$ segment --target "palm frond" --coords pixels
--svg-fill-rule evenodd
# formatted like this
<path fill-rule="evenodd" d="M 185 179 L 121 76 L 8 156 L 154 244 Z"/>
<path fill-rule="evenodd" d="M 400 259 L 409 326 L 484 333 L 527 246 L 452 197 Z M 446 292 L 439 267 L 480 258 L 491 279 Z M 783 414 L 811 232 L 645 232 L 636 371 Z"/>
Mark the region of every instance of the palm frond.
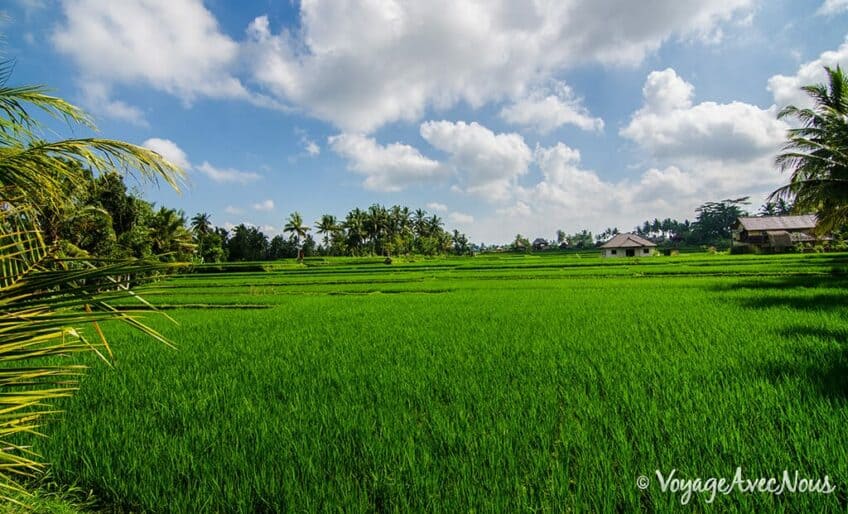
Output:
<path fill-rule="evenodd" d="M 3 115 L 0 119 L 0 131 L 7 137 L 21 137 L 30 138 L 33 134 L 32 130 L 39 125 L 26 108 L 26 104 L 32 105 L 55 118 L 61 119 L 71 124 L 81 124 L 94 130 L 95 126 L 91 118 L 81 109 L 59 98 L 47 94 L 48 90 L 41 86 L 29 86 L 7 87 L 4 79 L 0 88 L 0 111 Z M 6 67 L 1 70 L 11 73 L 10 69 Z"/>
<path fill-rule="evenodd" d="M 0 184 L 13 188 L 24 196 L 42 198 L 55 205 L 64 201 L 62 180 L 77 184 L 88 179 L 80 173 L 84 166 L 94 168 L 103 173 L 115 172 L 124 175 L 129 174 L 139 180 L 157 182 L 161 180 L 179 192 L 185 176 L 180 168 L 164 159 L 154 151 L 128 143 L 105 139 L 88 138 L 51 142 L 35 141 L 27 146 L 12 146 L 0 147 Z M 47 174 L 44 170 L 54 170 L 54 174 Z M 73 161 L 79 166 L 70 166 Z"/>
<path fill-rule="evenodd" d="M 799 127 L 790 129 L 787 134 L 787 142 L 774 162 L 782 171 L 791 173 L 789 183 L 777 189 L 770 195 L 770 199 L 781 198 L 794 201 L 796 210 L 818 213 L 818 232 L 828 232 L 848 222 L 848 140 L 848 79 L 841 68 L 825 68 L 828 75 L 828 83 L 805 86 L 801 89 L 813 99 L 814 107 L 804 109 L 789 105 L 778 113 L 779 118 L 793 118 L 801 123 Z"/>
<path fill-rule="evenodd" d="M 32 106 L 66 122 L 94 128 L 89 117 L 78 107 L 50 95 L 40 86 L 7 87 L 12 64 L 0 61 L 0 498 L 16 503 L 25 493 L 19 482 L 44 470 L 40 457 L 20 441 L 22 437 L 38 436 L 43 421 L 58 412 L 53 405 L 57 399 L 72 395 L 85 368 L 67 357 L 80 352 L 93 352 L 107 362 L 112 353 L 99 324 L 109 321 L 122 322 L 171 347 L 168 339 L 143 321 L 153 307 L 130 291 L 130 285 L 139 278 L 171 269 L 180 265 L 135 260 L 109 261 L 81 258 L 61 258 L 58 244 L 47 245 L 39 227 L 39 215 L 49 208 L 62 213 L 68 183 L 83 189 L 90 180 L 89 169 L 102 173 L 115 172 L 145 181 L 161 181 L 178 190 L 184 178 L 183 171 L 151 150 L 120 141 L 96 138 L 44 141 L 37 136 L 39 124 L 26 108 Z M 115 308 L 113 301 L 137 300 L 139 308 Z M 89 341 L 88 333 L 97 335 Z"/>
<path fill-rule="evenodd" d="M 24 434 L 39 435 L 38 429 L 44 418 L 57 412 L 51 405 L 55 400 L 72 394 L 84 367 L 69 361 L 65 364 L 40 364 L 48 357 L 65 357 L 80 352 L 92 351 L 107 361 L 101 350 L 111 351 L 96 324 L 111 320 L 123 322 L 172 347 L 162 334 L 141 321 L 141 315 L 150 312 L 150 304 L 141 300 L 139 309 L 117 309 L 108 302 L 116 299 L 137 298 L 129 290 L 127 277 L 172 268 L 176 265 L 139 261 L 119 261 L 107 263 L 83 260 L 57 259 L 54 249 L 46 247 L 37 230 L 29 225 L 33 218 L 26 207 L 10 207 L 0 213 L 0 247 L 7 250 L 0 252 L 0 331 L 0 463 L 0 498 L 4 489 L 21 492 L 17 479 L 29 477 L 43 469 L 39 457 L 13 441 Z M 93 327 L 101 340 L 91 342 L 85 335 L 85 326 Z"/>

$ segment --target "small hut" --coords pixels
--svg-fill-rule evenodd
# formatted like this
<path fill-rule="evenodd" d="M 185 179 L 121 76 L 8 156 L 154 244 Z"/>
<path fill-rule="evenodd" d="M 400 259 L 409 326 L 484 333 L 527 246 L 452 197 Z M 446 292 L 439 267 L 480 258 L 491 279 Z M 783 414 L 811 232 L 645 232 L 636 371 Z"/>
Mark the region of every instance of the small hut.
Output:
<path fill-rule="evenodd" d="M 622 233 L 615 236 L 601 246 L 602 254 L 603 257 L 625 257 L 648 256 L 654 255 L 653 250 L 657 245 L 642 237 L 632 233 Z"/>

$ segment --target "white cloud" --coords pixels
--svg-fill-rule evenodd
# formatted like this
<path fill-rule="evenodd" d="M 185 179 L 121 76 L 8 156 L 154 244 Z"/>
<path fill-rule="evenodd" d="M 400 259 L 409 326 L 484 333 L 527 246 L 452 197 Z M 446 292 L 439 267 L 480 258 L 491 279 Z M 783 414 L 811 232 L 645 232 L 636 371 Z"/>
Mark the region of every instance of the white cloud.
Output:
<path fill-rule="evenodd" d="M 838 65 L 848 68 L 848 41 L 845 41 L 837 50 L 824 52 L 816 59 L 801 65 L 795 74 L 790 76 L 782 75 L 775 75 L 769 79 L 767 88 L 773 94 L 775 103 L 781 107 L 792 105 L 800 107 L 809 107 L 812 103 L 809 96 L 799 88 L 812 84 L 827 83 L 825 66 L 834 68 Z"/>
<path fill-rule="evenodd" d="M 194 170 L 204 174 L 215 182 L 222 183 L 235 183 L 244 184 L 261 179 L 261 175 L 251 172 L 245 172 L 232 169 L 226 169 L 218 168 L 205 161 L 199 166 L 193 166 L 190 162 L 186 153 L 174 142 L 168 139 L 154 138 L 150 138 L 142 143 L 143 146 L 156 152 L 172 163 L 186 170 Z"/>
<path fill-rule="evenodd" d="M 529 205 L 524 202 L 519 200 L 512 205 L 508 207 L 497 209 L 496 212 L 504 221 L 508 225 L 517 218 L 522 219 L 529 218 L 533 213 L 533 211 Z M 494 233 L 502 237 L 504 234 L 499 231 Z M 490 241 L 496 240 L 488 237 L 484 238 Z M 510 232 L 508 228 L 506 232 Z"/>
<path fill-rule="evenodd" d="M 720 25 L 737 17 L 745 17 L 754 0 L 705 0 L 697 2 L 657 0 L 648 7 L 639 2 L 541 0 L 537 2 L 442 0 L 427 2 L 341 2 L 334 0 L 314 0 L 301 3 L 301 27 L 295 31 L 272 32 L 268 16 L 260 16 L 250 24 L 245 49 L 255 79 L 279 99 L 298 105 L 312 115 L 335 124 L 345 132 L 368 133 L 391 121 L 417 121 L 428 108 L 447 109 L 463 101 L 475 109 L 491 101 L 522 97 L 531 86 L 551 77 L 558 71 L 589 62 L 636 64 L 670 37 L 714 41 L 721 36 Z"/>
<path fill-rule="evenodd" d="M 224 212 L 232 215 L 241 214 L 244 212 L 241 208 L 233 206 L 227 206 L 225 207 Z"/>
<path fill-rule="evenodd" d="M 475 122 L 468 124 L 464 122 L 428 121 L 420 125 L 420 134 L 429 143 L 436 148 L 449 154 L 449 163 L 459 176 L 465 192 L 478 195 L 489 200 L 503 200 L 509 198 L 512 188 L 517 182 L 518 177 L 525 174 L 533 157 L 532 152 L 518 133 L 496 134 L 489 129 Z"/>
<path fill-rule="evenodd" d="M 446 170 L 439 162 L 425 157 L 415 148 L 409 145 L 398 143 L 380 145 L 372 138 L 356 134 L 341 134 L 328 138 L 328 144 L 333 151 L 348 160 L 348 169 L 365 176 L 363 186 L 368 189 L 379 191 L 398 191 L 412 184 L 444 179 Z"/>
<path fill-rule="evenodd" d="M 80 83 L 96 82 L 108 86 L 114 84 L 136 85 L 141 84 L 172 94 L 189 103 L 199 97 L 236 98 L 271 107 L 274 102 L 249 92 L 234 74 L 240 51 L 238 43 L 222 33 L 214 16 L 199 0 L 123 0 L 119 2 L 106 2 L 99 0 L 62 0 L 63 21 L 55 28 L 51 39 L 57 50 L 70 58 L 81 72 Z"/>
<path fill-rule="evenodd" d="M 511 123 L 534 128 L 541 133 L 547 133 L 566 124 L 570 124 L 587 131 L 603 131 L 604 123 L 601 118 L 592 117 L 589 112 L 582 104 L 582 100 L 575 97 L 573 90 L 563 82 L 555 82 L 551 87 L 534 89 L 525 97 L 502 109 L 500 113 L 501 118 Z"/>
<path fill-rule="evenodd" d="M 693 106 L 692 99 L 694 88 L 670 69 L 652 72 L 648 77 L 643 90 L 644 106 L 633 115 L 629 124 L 620 131 L 621 135 L 637 143 L 657 159 L 713 159 L 727 161 L 750 161 L 776 151 L 784 139 L 788 125 L 776 119 L 775 108 L 763 109 L 756 106 L 740 102 L 724 104 L 705 102 Z"/>
<path fill-rule="evenodd" d="M 304 143 L 306 153 L 311 156 L 318 156 L 320 153 L 320 146 L 314 141 L 310 140 L 306 140 Z"/>
<path fill-rule="evenodd" d="M 427 209 L 431 210 L 432 211 L 443 212 L 448 210 L 448 208 L 446 204 L 435 202 L 431 202 L 426 204 Z"/>
<path fill-rule="evenodd" d="M 141 146 L 145 147 L 158 153 L 167 160 L 185 170 L 191 169 L 191 165 L 185 152 L 175 143 L 169 139 L 151 138 L 143 142 Z"/>
<path fill-rule="evenodd" d="M 108 118 L 124 121 L 137 126 L 148 127 L 149 125 L 142 110 L 125 102 L 111 98 L 109 88 L 103 83 L 93 81 L 81 85 L 83 97 L 83 102 L 87 109 L 94 114 Z"/>
<path fill-rule="evenodd" d="M 697 179 L 690 175 L 683 172 L 675 166 L 670 166 L 661 170 L 656 168 L 652 168 L 644 172 L 638 184 L 635 189 L 639 197 L 645 200 L 665 198 L 686 197 L 690 197 L 694 194 L 700 192 Z"/>
<path fill-rule="evenodd" d="M 840 14 L 848 11 L 848 0 L 826 0 L 817 11 L 817 14 L 829 16 L 834 15 Z"/>
<path fill-rule="evenodd" d="M 543 178 L 531 191 L 527 192 L 525 200 L 531 205 L 543 204 L 568 209 L 570 213 L 592 216 L 599 208 L 608 207 L 619 192 L 615 185 L 604 182 L 595 172 L 580 169 L 580 153 L 561 142 L 552 147 L 536 149 L 535 156 Z"/>
<path fill-rule="evenodd" d="M 650 161 L 646 170 L 635 176 L 609 180 L 582 166 L 579 151 L 562 143 L 546 148 L 537 148 L 533 157 L 543 178 L 530 187 L 514 187 L 514 199 L 508 206 L 477 220 L 469 232 L 473 240 L 504 241 L 510 234 L 521 233 L 529 237 L 553 237 L 555 230 L 561 228 L 571 232 L 583 229 L 598 231 L 610 226 L 628 230 L 643 220 L 656 217 L 693 218 L 695 208 L 706 201 L 750 195 L 754 206 L 785 179 L 775 170 L 773 159 L 785 133 L 786 126 L 774 118 L 774 108 L 764 109 L 741 103 L 693 102 L 694 88 L 683 80 L 671 69 L 649 75 L 644 88 L 645 102 L 621 133 L 636 143 Z"/>
<path fill-rule="evenodd" d="M 660 113 L 666 113 L 680 109 L 687 109 L 692 106 L 691 98 L 694 94 L 694 87 L 680 78 L 672 68 L 668 68 L 662 71 L 654 71 L 649 74 L 643 87 L 643 97 L 645 105 L 642 110 L 647 112 Z"/>
<path fill-rule="evenodd" d="M 463 225 L 469 225 L 474 223 L 474 216 L 460 212 L 451 212 L 448 216 L 448 220 L 454 224 Z"/>
<path fill-rule="evenodd" d="M 110 3 L 99 0 L 61 0 L 63 19 L 52 33 L 52 44 L 78 66 L 81 82 L 100 82 L 106 85 L 144 85 L 175 95 L 188 104 L 198 98 L 236 98 L 269 108 L 295 107 L 351 133 L 368 133 L 391 121 L 418 121 L 428 108 L 447 109 L 463 101 L 475 109 L 490 102 L 516 98 L 534 102 L 527 90 L 564 70 L 588 63 L 636 65 L 670 38 L 713 42 L 720 39 L 723 25 L 750 18 L 753 0 L 704 0 L 697 2 L 655 0 L 649 8 L 638 2 L 541 0 L 531 3 L 508 0 L 438 0 L 423 2 L 309 0 L 300 3 L 300 25 L 273 32 L 267 16 L 259 16 L 248 25 L 244 41 L 237 41 L 226 34 L 201 0 L 124 0 Z M 557 116 L 546 120 L 543 125 L 569 120 L 581 126 L 596 127 L 596 123 L 566 98 L 536 98 L 535 102 L 556 103 Z M 247 89 L 248 83 L 260 84 L 272 97 Z M 521 111 L 533 110 L 530 102 Z"/>
<path fill-rule="evenodd" d="M 774 182 L 780 177 L 773 172 L 767 176 L 756 173 L 769 162 L 770 157 L 749 163 L 735 164 L 726 169 L 707 162 L 694 162 L 686 169 L 671 165 L 661 168 L 653 167 L 634 178 L 627 177 L 613 181 L 603 179 L 596 172 L 582 167 L 579 151 L 560 142 L 548 148 L 536 148 L 535 159 L 542 176 L 541 180 L 529 187 L 515 187 L 513 202 L 480 219 L 468 228 L 469 235 L 474 241 L 508 242 L 512 234 L 520 233 L 531 238 L 540 237 L 552 238 L 557 229 L 575 232 L 584 229 L 597 232 L 607 227 L 617 227 L 626 232 L 645 219 L 672 217 L 677 219 L 692 218 L 696 207 L 706 201 L 751 194 L 753 203 L 762 200 L 767 189 L 762 180 Z"/>
<path fill-rule="evenodd" d="M 220 183 L 231 183 L 246 184 L 260 179 L 262 175 L 252 172 L 247 172 L 229 168 L 219 168 L 212 165 L 205 160 L 201 165 L 196 167 L 197 171 L 201 172 L 215 182 Z"/>
<path fill-rule="evenodd" d="M 592 229 L 611 219 L 622 219 L 622 211 L 630 211 L 631 196 L 630 189 L 625 182 L 618 184 L 603 181 L 595 172 L 580 168 L 580 152 L 561 143 L 548 148 L 537 148 L 535 155 L 542 177 L 538 183 L 529 188 L 517 188 L 516 193 L 517 200 L 509 206 L 497 210 L 495 216 L 490 216 L 478 221 L 472 230 L 473 238 L 484 240 L 505 242 L 514 234 L 520 233 L 531 238 L 542 236 L 551 238 L 558 228 L 574 231 L 584 228 Z"/>
<path fill-rule="evenodd" d="M 275 206 L 273 201 L 269 199 L 256 203 L 252 206 L 254 210 L 267 212 L 273 210 Z"/>

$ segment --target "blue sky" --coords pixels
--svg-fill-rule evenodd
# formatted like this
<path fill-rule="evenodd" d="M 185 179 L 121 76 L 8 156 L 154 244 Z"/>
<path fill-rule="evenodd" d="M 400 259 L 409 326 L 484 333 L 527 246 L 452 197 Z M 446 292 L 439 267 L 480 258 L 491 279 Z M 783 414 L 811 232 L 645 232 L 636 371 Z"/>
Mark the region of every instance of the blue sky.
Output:
<path fill-rule="evenodd" d="M 781 106 L 806 102 L 798 86 L 823 80 L 822 65 L 848 64 L 848 0 L 579 1 L 432 1 L 428 2 L 315 0 L 300 2 L 197 0 L 12 0 L 5 5 L 4 54 L 16 60 L 13 83 L 42 83 L 93 113 L 103 136 L 146 145 L 187 168 L 190 183 L 184 194 L 144 186 L 146 198 L 193 213 L 209 211 L 218 226 L 249 222 L 274 235 L 292 210 L 313 221 L 324 212 L 342 216 L 353 207 L 397 203 L 434 212 L 478 242 L 506 242 L 517 233 L 552 238 L 556 229 L 600 231 L 611 225 L 627 230 L 649 217 L 691 218 L 695 207 L 706 201 L 751 194 L 756 204 L 784 179 L 772 164 L 788 125 L 774 117 Z M 66 126 L 50 125 L 57 135 L 72 136 Z"/>

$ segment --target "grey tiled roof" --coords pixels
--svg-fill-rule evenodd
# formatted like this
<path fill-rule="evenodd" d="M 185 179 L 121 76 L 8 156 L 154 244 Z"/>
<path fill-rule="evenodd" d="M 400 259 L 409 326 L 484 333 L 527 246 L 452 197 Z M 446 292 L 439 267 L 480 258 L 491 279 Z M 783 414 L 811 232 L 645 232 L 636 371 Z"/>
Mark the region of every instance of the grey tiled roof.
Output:
<path fill-rule="evenodd" d="M 627 248 L 650 247 L 654 247 L 657 245 L 652 242 L 635 234 L 629 233 L 624 233 L 622 234 L 618 234 L 601 246 L 600 248 Z"/>
<path fill-rule="evenodd" d="M 742 217 L 738 218 L 738 222 L 746 231 L 798 230 L 804 230 L 816 228 L 816 215 L 798 215 L 796 216 L 772 216 L 750 217 Z"/>

